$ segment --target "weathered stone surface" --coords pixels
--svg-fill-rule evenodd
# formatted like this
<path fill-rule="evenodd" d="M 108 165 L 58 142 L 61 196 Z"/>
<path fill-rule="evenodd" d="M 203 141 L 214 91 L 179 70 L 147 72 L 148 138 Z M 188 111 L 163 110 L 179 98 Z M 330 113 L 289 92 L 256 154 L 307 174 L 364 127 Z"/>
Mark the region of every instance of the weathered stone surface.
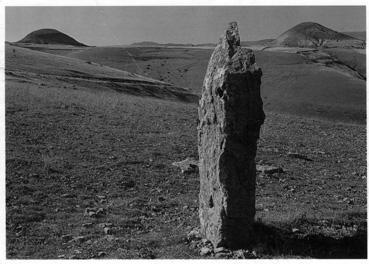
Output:
<path fill-rule="evenodd" d="M 236 248 L 248 245 L 252 237 L 252 228 L 255 212 L 255 186 L 256 168 L 255 159 L 257 142 L 260 128 L 265 118 L 262 106 L 262 101 L 260 96 L 261 70 L 255 63 L 255 57 L 252 51 L 241 49 L 237 23 L 232 21 L 215 49 L 210 59 L 203 85 L 202 97 L 199 103 L 198 147 L 199 153 L 199 167 L 200 179 L 199 212 L 202 235 L 211 241 L 215 248 L 219 247 Z"/>

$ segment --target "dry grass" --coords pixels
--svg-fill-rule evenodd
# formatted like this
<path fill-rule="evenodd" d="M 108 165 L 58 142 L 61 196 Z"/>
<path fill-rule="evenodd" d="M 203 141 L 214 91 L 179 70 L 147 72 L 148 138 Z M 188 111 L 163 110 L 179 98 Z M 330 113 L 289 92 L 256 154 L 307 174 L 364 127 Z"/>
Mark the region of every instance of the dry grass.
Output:
<path fill-rule="evenodd" d="M 324 51 L 341 62 L 342 63 L 357 71 L 360 75 L 366 78 L 366 54 L 362 54 L 350 51 L 349 49 L 343 49 L 333 48 L 331 49 L 325 49 Z"/>
<path fill-rule="evenodd" d="M 170 163 L 197 156 L 196 122 L 197 118 L 196 105 L 132 96 L 110 92 L 87 91 L 83 88 L 51 79 L 42 80 L 43 86 L 35 79 L 21 79 L 8 76 L 6 89 L 7 209 L 7 257 L 15 258 L 96 258 L 101 251 L 106 258 L 199 258 L 198 252 L 184 243 L 187 232 L 199 225 L 197 212 L 199 181 L 197 174 L 183 175 Z M 272 175 L 259 175 L 257 183 L 257 212 L 259 239 L 256 249 L 261 257 L 363 257 L 365 253 L 362 237 L 357 236 L 366 226 L 366 187 L 365 126 L 334 123 L 272 113 L 267 113 L 267 120 L 262 130 L 257 161 L 281 166 L 287 173 Z M 105 208 L 106 214 L 95 219 L 84 215 L 87 207 Z M 314 161 L 310 162 L 291 158 L 286 155 L 289 150 L 308 155 Z M 83 236 L 81 241 L 63 241 L 62 236 L 69 234 L 74 237 Z M 111 235 L 105 235 L 101 223 L 112 223 Z M 292 233 L 291 228 L 299 228 L 299 234 Z M 351 237 L 350 247 L 343 243 Z M 92 223 L 90 227 L 83 227 L 83 223 Z M 331 242 L 331 238 L 338 239 L 336 244 Z M 266 241 L 274 241 L 275 247 Z"/>

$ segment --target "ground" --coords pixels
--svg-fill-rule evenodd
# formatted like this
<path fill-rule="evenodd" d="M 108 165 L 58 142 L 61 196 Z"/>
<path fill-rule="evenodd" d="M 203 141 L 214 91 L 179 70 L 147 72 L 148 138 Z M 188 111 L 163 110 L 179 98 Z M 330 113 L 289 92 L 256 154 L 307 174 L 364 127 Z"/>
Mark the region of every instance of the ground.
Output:
<path fill-rule="evenodd" d="M 200 256 L 199 251 L 187 238 L 188 233 L 199 226 L 198 208 L 199 177 L 197 172 L 185 174 L 171 164 L 189 157 L 197 158 L 197 104 L 171 98 L 131 95 L 110 88 L 115 85 L 114 80 L 93 85 L 94 82 L 72 82 L 73 72 L 57 71 L 52 77 L 34 70 L 42 65 L 18 70 L 22 63 L 11 62 L 8 56 L 6 67 L 6 197 L 7 258 L 21 258 L 212 258 L 212 256 Z M 256 218 L 255 230 L 258 238 L 253 249 L 259 258 L 367 258 L 366 229 L 366 126 L 361 122 L 323 118 L 266 109 L 266 123 L 262 127 L 256 161 L 260 164 L 268 164 L 282 167 L 283 173 L 257 175 Z M 289 152 L 302 154 L 305 159 L 288 156 Z M 98 67 L 91 69 L 102 75 L 99 65 L 89 64 Z M 264 83 L 272 78 L 265 73 Z M 350 78 L 344 82 L 361 82 Z M 341 106 L 347 109 L 353 109 L 349 104 Z M 109 69 L 104 74 L 113 74 Z"/>

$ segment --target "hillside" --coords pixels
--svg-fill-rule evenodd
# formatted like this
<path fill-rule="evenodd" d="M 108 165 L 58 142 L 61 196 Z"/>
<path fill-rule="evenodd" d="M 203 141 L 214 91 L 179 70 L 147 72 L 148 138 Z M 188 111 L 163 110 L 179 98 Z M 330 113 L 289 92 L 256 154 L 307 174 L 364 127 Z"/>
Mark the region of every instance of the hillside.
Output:
<path fill-rule="evenodd" d="M 157 80 L 95 63 L 90 61 L 86 61 L 37 51 L 6 44 L 6 74 L 15 77 L 24 77 L 32 79 L 35 82 L 47 82 L 54 83 L 59 86 L 62 83 L 71 83 L 78 84 L 87 89 L 100 91 L 103 90 L 122 92 L 135 95 L 186 101 L 194 101 L 198 98 L 185 89 Z"/>
<path fill-rule="evenodd" d="M 341 32 L 343 33 L 350 36 L 361 40 L 366 41 L 366 31 L 350 31 L 348 32 Z"/>
<path fill-rule="evenodd" d="M 299 24 L 288 30 L 279 36 L 274 43 L 281 46 L 296 47 L 308 47 L 312 48 L 321 47 L 361 48 L 365 48 L 365 42 L 342 33 L 333 30 L 314 22 L 304 22 Z"/>
<path fill-rule="evenodd" d="M 350 67 L 361 72 L 365 72 L 365 55 L 353 53 L 349 48 L 341 52 L 335 49 L 334 56 L 341 60 L 341 69 L 334 64 L 327 64 L 307 58 L 301 54 L 271 51 L 255 51 L 256 61 L 263 71 L 261 91 L 266 109 L 270 111 L 348 122 L 354 122 L 365 123 L 366 118 L 365 93 L 366 81 L 349 74 L 348 67 L 344 68 L 344 63 L 348 63 Z M 92 61 L 126 71 L 133 72 L 182 87 L 186 87 L 195 94 L 200 94 L 203 80 L 206 69 L 212 50 L 208 49 L 149 47 L 135 47 L 119 48 L 98 47 L 73 52 L 65 55 L 87 61 Z"/>
<path fill-rule="evenodd" d="M 82 46 L 87 46 L 84 44 L 79 42 L 73 38 L 55 29 L 42 29 L 31 32 L 22 39 L 16 42 L 19 43 L 42 44 L 59 44 L 63 45 Z"/>

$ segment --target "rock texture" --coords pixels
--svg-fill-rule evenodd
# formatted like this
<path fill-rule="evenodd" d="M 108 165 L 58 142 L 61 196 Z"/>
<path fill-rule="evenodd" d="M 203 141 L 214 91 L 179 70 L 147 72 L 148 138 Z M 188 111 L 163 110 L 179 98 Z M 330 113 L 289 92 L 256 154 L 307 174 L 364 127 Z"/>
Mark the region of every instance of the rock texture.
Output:
<path fill-rule="evenodd" d="M 202 97 L 199 103 L 198 147 L 199 153 L 199 167 L 200 179 L 199 212 L 201 228 L 201 234 L 206 238 L 211 241 L 214 247 L 240 248 L 249 244 L 252 237 L 252 228 L 255 212 L 255 185 L 256 169 L 255 158 L 260 127 L 263 123 L 265 117 L 260 96 L 260 87 L 262 72 L 255 62 L 255 56 L 251 50 L 241 49 L 237 22 L 232 22 L 216 47 L 210 59 L 203 85 Z"/>

